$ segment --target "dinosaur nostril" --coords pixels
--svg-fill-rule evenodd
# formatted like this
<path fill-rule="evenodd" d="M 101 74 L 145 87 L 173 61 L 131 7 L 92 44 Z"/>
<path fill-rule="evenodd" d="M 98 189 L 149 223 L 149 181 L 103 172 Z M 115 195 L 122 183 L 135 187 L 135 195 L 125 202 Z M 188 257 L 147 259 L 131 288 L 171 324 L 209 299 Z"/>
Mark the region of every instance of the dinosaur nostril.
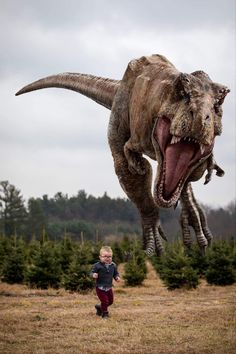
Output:
<path fill-rule="evenodd" d="M 210 119 L 210 116 L 208 114 L 205 119 L 206 121 Z"/>
<path fill-rule="evenodd" d="M 193 111 L 190 111 L 190 114 L 193 119 L 194 116 Z"/>

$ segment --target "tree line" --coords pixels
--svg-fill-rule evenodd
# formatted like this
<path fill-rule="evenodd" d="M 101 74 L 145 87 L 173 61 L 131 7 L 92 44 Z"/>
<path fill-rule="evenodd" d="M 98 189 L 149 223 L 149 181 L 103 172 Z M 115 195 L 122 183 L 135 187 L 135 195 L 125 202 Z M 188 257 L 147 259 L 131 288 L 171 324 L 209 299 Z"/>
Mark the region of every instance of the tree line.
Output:
<path fill-rule="evenodd" d="M 64 288 L 69 291 L 86 292 L 92 289 L 95 285 L 91 275 L 92 264 L 99 260 L 99 251 L 102 245 L 101 241 L 97 243 L 91 241 L 81 242 L 72 241 L 67 235 L 60 241 L 50 241 L 46 237 L 40 241 L 36 240 L 26 242 L 21 238 L 0 236 L 0 281 L 12 284 L 16 283 L 25 284 L 30 287 L 46 289 L 50 287 L 55 288 Z M 210 284 L 225 286 L 236 283 L 236 241 L 214 241 L 212 246 L 206 250 L 206 254 L 202 254 L 196 244 L 189 249 L 184 248 L 179 240 L 165 246 L 165 251 L 162 256 L 149 258 L 164 284 L 170 291 L 179 288 L 189 289 L 198 287 L 202 277 Z M 142 244 L 139 239 L 132 239 L 124 237 L 118 242 L 109 243 L 113 250 L 113 259 L 116 264 L 124 263 L 121 276 L 124 280 L 124 286 L 140 286 L 147 276 L 147 264 L 145 254 L 142 248 Z"/>
<path fill-rule="evenodd" d="M 11 284 L 15 283 L 28 285 L 29 287 L 46 289 L 50 287 L 55 288 L 63 287 L 67 290 L 82 292 L 87 291 L 93 288 L 95 284 L 91 276 L 92 264 L 96 263 L 99 259 L 99 252 L 103 244 L 100 242 L 95 243 L 90 241 L 82 242 L 73 241 L 66 235 L 62 241 L 54 241 L 48 240 L 46 236 L 40 241 L 34 239 L 29 242 L 25 242 L 22 238 L 15 237 L 0 236 L 0 282 L 2 281 Z M 138 239 L 132 240 L 125 236 L 120 242 L 115 241 L 110 244 L 113 251 L 113 258 L 117 265 L 125 262 L 128 268 L 122 276 L 125 281 L 125 284 L 133 286 L 141 284 L 145 278 L 147 271 L 145 260 L 145 255 L 141 243 Z M 136 267 L 134 272 L 133 266 L 134 262 Z"/>
<path fill-rule="evenodd" d="M 44 195 L 40 198 L 31 198 L 25 202 L 20 190 L 6 180 L 0 183 L 0 235 L 11 236 L 17 235 L 22 236 L 28 241 L 34 238 L 39 240 L 46 235 L 52 240 L 62 240 L 65 234 L 70 236 L 74 240 L 78 240 L 83 239 L 97 242 L 111 235 L 117 238 L 121 238 L 125 235 L 141 235 L 141 230 L 138 211 L 131 201 L 121 198 L 110 198 L 106 193 L 101 197 L 96 197 L 89 195 L 83 190 L 79 190 L 77 194 L 70 197 L 66 194 L 60 192 L 56 193 L 54 197 L 49 198 L 48 195 Z M 212 208 L 208 206 L 203 206 L 206 212 L 210 229 L 216 239 L 231 239 L 235 237 L 236 204 L 234 200 L 225 208 Z M 164 209 L 160 211 L 161 222 L 169 240 L 173 240 L 180 236 L 179 215 L 181 209 L 177 207 L 176 210 L 170 209 Z"/>

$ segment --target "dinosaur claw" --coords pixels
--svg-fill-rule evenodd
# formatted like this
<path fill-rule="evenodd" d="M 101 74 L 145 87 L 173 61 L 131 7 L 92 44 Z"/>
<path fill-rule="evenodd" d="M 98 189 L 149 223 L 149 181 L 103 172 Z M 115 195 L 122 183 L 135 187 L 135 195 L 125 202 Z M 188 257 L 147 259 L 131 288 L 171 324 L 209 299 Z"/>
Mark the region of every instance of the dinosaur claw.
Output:
<path fill-rule="evenodd" d="M 187 247 L 191 246 L 192 240 L 190 230 L 190 226 L 194 230 L 199 247 L 203 256 L 208 245 L 210 245 L 212 238 L 211 232 L 208 227 L 205 214 L 203 210 L 196 200 L 193 193 L 192 188 L 190 182 L 183 190 L 181 195 L 181 199 L 182 209 L 180 217 L 181 224 L 184 244 Z"/>
<path fill-rule="evenodd" d="M 204 185 L 205 185 L 210 182 L 212 176 L 213 170 L 216 170 L 216 175 L 219 177 L 223 177 L 225 173 L 223 169 L 222 170 L 214 160 L 213 158 L 213 154 L 212 154 L 209 159 L 208 169 L 207 167 L 208 172 L 206 176 L 205 175 L 205 180 Z"/>
<path fill-rule="evenodd" d="M 143 235 L 145 252 L 148 257 L 149 257 L 155 254 L 155 252 L 158 257 L 163 253 L 163 246 L 161 240 L 161 238 L 167 240 L 165 235 L 164 232 L 159 224 L 159 221 L 157 216 L 153 217 L 152 216 L 152 220 L 144 221 L 143 219 Z"/>
<path fill-rule="evenodd" d="M 211 178 L 211 173 L 209 173 L 205 176 L 205 180 L 204 185 L 208 184 L 210 182 Z"/>
<path fill-rule="evenodd" d="M 168 242 L 168 240 L 160 224 L 158 227 L 158 229 L 159 233 L 163 240 L 166 240 L 164 241 Z"/>
<path fill-rule="evenodd" d="M 179 200 L 177 200 L 176 204 L 174 206 L 174 210 L 177 208 Z"/>
<path fill-rule="evenodd" d="M 216 175 L 220 177 L 223 177 L 225 173 L 218 165 L 217 168 L 218 166 L 217 170 Z"/>
<path fill-rule="evenodd" d="M 200 252 L 202 256 L 205 256 L 206 252 L 206 250 L 207 246 L 200 246 Z"/>

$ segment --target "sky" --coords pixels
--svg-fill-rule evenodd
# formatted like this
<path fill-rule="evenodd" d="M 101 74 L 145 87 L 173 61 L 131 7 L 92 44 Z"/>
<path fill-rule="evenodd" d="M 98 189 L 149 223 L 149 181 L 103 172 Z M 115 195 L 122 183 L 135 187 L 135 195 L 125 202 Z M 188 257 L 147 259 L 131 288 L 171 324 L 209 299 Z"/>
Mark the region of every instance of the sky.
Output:
<path fill-rule="evenodd" d="M 111 197 L 126 197 L 120 186 L 114 171 L 113 162 L 107 140 L 107 130 L 110 111 L 87 98 L 72 91 L 53 88 L 37 91 L 16 97 L 15 93 L 25 85 L 45 76 L 65 72 L 79 72 L 116 79 L 121 79 L 129 61 L 144 55 L 161 54 L 167 57 L 180 71 L 188 73 L 198 70 L 205 70 L 213 81 L 229 86 L 231 90 L 224 102 L 223 131 L 222 136 L 216 138 L 214 152 L 216 161 L 225 171 L 225 175 L 222 179 L 214 175 L 209 185 L 204 185 L 204 178 L 192 184 L 197 201 L 213 207 L 223 207 L 235 200 L 236 131 L 235 114 L 235 83 L 236 41 L 235 0 L 145 0 L 98 0 L 20 0 L 0 0 L 0 37 L 1 49 L 0 72 L 0 91 L 1 99 L 0 122 L 0 181 L 7 180 L 20 190 L 25 199 L 40 197 L 46 194 L 51 198 L 58 192 L 72 196 L 82 189 L 93 196 L 102 196 L 105 192 Z"/>

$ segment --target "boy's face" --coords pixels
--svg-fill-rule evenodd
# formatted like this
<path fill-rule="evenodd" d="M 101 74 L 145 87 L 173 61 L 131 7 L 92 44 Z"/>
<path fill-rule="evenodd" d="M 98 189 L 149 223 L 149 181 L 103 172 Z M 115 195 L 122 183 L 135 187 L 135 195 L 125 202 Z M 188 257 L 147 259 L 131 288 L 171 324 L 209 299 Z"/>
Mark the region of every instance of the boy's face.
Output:
<path fill-rule="evenodd" d="M 103 251 L 100 256 L 101 263 L 102 262 L 106 264 L 110 264 L 112 261 L 112 254 L 111 252 Z"/>

